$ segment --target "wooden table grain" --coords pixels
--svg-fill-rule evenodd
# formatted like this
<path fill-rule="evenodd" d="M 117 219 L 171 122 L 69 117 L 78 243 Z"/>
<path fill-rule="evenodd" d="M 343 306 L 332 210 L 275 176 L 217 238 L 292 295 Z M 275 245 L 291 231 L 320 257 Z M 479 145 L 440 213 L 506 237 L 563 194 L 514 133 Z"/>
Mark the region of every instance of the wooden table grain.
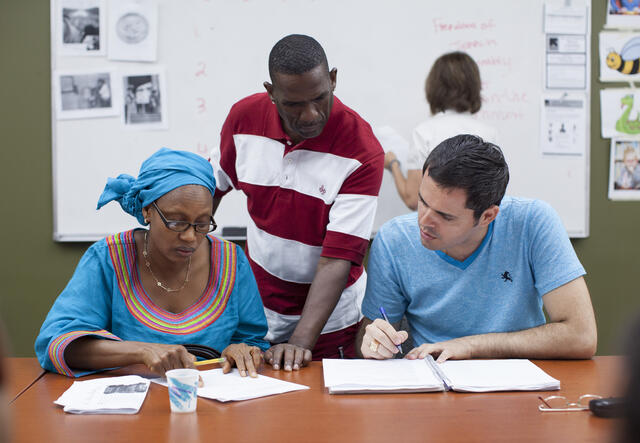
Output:
<path fill-rule="evenodd" d="M 10 402 L 14 401 L 17 397 L 41 376 L 46 372 L 41 367 L 35 358 L 7 358 L 4 363 L 7 371 L 7 397 Z"/>
<path fill-rule="evenodd" d="M 618 420 L 596 418 L 588 412 L 543 413 L 538 411 L 538 396 L 552 393 L 528 392 L 484 393 L 467 394 L 454 392 L 405 394 L 329 395 L 323 384 L 322 366 L 318 362 L 298 372 L 289 373 L 263 368 L 262 374 L 310 386 L 308 390 L 240 402 L 221 403 L 206 399 L 199 399 L 197 412 L 192 414 L 171 414 L 167 389 L 153 383 L 138 415 L 88 416 L 66 414 L 52 402 L 70 386 L 73 380 L 49 372 L 14 402 L 14 433 L 16 442 L 46 441 L 51 442 L 178 442 L 183 443 L 203 441 L 240 442 L 385 442 L 389 443 L 420 442 L 604 442 L 611 441 Z M 533 361 L 545 371 L 561 381 L 562 390 L 553 392 L 574 399 L 583 394 L 615 395 L 620 393 L 617 380 L 621 362 L 620 357 L 597 357 L 587 361 Z M 142 367 L 136 366 L 98 375 L 147 374 Z"/>

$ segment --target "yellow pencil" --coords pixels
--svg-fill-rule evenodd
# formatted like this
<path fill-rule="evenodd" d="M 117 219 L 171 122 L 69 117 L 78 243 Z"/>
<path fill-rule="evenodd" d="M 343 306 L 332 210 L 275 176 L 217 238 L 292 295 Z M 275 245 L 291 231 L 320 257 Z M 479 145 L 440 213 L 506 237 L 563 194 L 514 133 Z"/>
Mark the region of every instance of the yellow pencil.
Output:
<path fill-rule="evenodd" d="M 222 363 L 226 361 L 226 358 L 222 357 L 221 358 L 217 358 L 206 360 L 198 361 L 194 362 L 194 366 L 199 366 L 212 364 L 217 363 Z"/>

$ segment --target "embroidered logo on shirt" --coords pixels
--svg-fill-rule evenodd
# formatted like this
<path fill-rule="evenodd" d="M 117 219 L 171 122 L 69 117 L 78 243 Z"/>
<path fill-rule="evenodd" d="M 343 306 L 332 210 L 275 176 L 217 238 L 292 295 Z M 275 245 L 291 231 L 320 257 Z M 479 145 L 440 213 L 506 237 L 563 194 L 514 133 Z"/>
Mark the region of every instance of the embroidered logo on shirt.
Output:
<path fill-rule="evenodd" d="M 502 278 L 504 282 L 511 281 L 509 282 L 513 282 L 512 278 L 509 272 L 507 271 L 505 271 L 505 272 L 501 274 L 501 278 Z"/>
<path fill-rule="evenodd" d="M 319 191 L 322 195 L 326 194 L 326 190 L 323 184 L 319 187 Z"/>

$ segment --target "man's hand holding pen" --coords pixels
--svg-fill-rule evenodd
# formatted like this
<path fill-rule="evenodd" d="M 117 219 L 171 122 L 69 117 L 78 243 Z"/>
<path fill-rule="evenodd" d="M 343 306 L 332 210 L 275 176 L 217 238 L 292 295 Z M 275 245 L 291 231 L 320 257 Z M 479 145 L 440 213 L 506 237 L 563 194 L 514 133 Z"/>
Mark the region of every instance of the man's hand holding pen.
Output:
<path fill-rule="evenodd" d="M 389 359 L 399 352 L 398 346 L 403 343 L 408 339 L 408 333 L 405 331 L 396 331 L 389 322 L 382 319 L 376 319 L 370 324 L 366 326 L 361 347 L 361 352 L 364 358 L 383 359 Z"/>

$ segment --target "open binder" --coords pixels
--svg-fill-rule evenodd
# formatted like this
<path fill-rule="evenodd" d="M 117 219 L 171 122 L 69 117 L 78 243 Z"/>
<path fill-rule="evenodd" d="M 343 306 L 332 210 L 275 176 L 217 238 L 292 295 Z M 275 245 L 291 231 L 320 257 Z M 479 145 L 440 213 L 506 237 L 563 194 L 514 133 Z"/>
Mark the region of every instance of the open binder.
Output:
<path fill-rule="evenodd" d="M 393 393 L 432 392 L 452 390 L 466 392 L 518 391 L 556 390 L 560 389 L 560 383 L 527 359 L 481 360 L 450 360 L 443 363 L 437 363 L 429 356 L 423 360 L 392 359 L 388 360 L 359 360 L 323 359 L 323 368 L 325 384 L 331 394 L 366 393 Z"/>

